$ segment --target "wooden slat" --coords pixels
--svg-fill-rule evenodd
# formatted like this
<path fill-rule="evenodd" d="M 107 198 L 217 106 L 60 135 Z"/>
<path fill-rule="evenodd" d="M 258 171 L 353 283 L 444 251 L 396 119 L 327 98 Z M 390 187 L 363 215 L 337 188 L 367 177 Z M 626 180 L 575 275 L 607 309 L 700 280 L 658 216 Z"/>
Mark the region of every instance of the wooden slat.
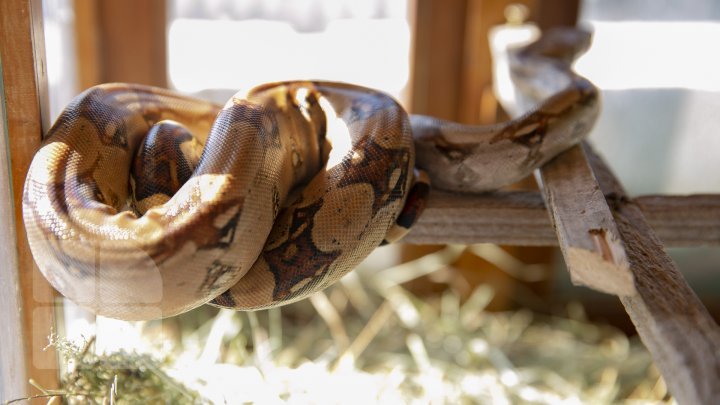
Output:
<path fill-rule="evenodd" d="M 540 193 L 531 191 L 499 191 L 479 195 L 459 194 L 431 191 L 426 210 L 404 239 L 403 243 L 428 244 L 457 243 L 463 244 L 482 243 L 494 243 L 521 246 L 558 246 L 558 241 Z M 659 238 L 668 246 L 720 246 L 720 195 L 656 196 L 639 196 L 634 199 Z"/>
<path fill-rule="evenodd" d="M 27 378 L 32 378 L 44 387 L 55 388 L 58 383 L 56 352 L 52 349 L 44 350 L 53 324 L 53 311 L 54 291 L 35 267 L 28 245 L 22 220 L 22 191 L 26 173 L 33 155 L 39 146 L 42 137 L 41 96 L 45 82 L 44 48 L 39 0 L 3 0 L 0 4 L 0 53 L 2 57 L 2 75 L 5 104 L 5 113 L 7 144 L 11 165 L 10 180 L 12 187 L 12 209 L 4 212 L 12 212 L 14 227 L 1 230 L 4 238 L 14 239 L 16 244 L 17 260 L 13 267 L 3 269 L 0 275 L 4 288 L 15 288 L 21 299 L 16 306 L 2 306 L 0 318 L 9 322 L 2 324 L 3 329 L 13 329 L 22 334 L 22 345 L 5 346 L 6 341 L 1 342 L 3 352 L 16 351 L 12 356 L 16 359 L 23 359 L 23 365 L 15 364 L 16 369 L 8 369 L 12 364 L 3 362 L 1 376 L 9 379 L 7 388 L 3 383 L 3 389 L 13 396 L 26 390 Z M 20 316 L 6 312 L 19 312 Z"/>
<path fill-rule="evenodd" d="M 677 247 L 684 246 L 715 246 L 720 245 L 720 194 L 713 195 L 667 196 L 646 196 L 634 199 L 660 239 L 665 245 Z"/>
<path fill-rule="evenodd" d="M 629 295 L 634 293 L 632 274 L 612 214 L 587 162 L 581 146 L 574 146 L 557 157 L 540 169 L 537 177 L 543 193 L 572 282 L 577 285 L 583 285 L 604 292 L 617 295 Z"/>
<path fill-rule="evenodd" d="M 5 326 L 0 329 L 0 389 L 0 402 L 10 399 L 26 396 L 27 370 L 25 366 L 25 352 L 22 315 L 16 309 L 22 307 L 22 300 L 20 296 L 18 287 L 19 283 L 18 274 L 15 270 L 18 266 L 15 226 L 13 216 L 3 214 L 0 218 L 0 268 L 4 270 L 0 272 L 0 324 Z M 8 159 L 8 149 L 5 124 L 5 118 L 6 114 L 4 108 L 0 112 L 0 190 L 11 190 L 12 180 L 7 169 L 10 163 Z M 0 193 L 0 212 L 6 213 L 12 212 L 13 200 L 11 193 Z"/>
<path fill-rule="evenodd" d="M 450 244 L 495 243 L 522 246 L 552 246 L 557 244 L 542 198 L 538 192 L 514 191 L 496 192 L 476 195 L 464 194 L 454 194 L 433 190 L 430 195 L 426 209 L 417 222 L 403 239 L 403 243 L 420 244 Z"/>
<path fill-rule="evenodd" d="M 673 396 L 680 404 L 705 404 L 716 403 L 720 395 L 720 329 L 684 279 L 672 260 L 667 254 L 642 213 L 640 206 L 628 198 L 621 185 L 607 165 L 587 147 L 586 152 L 599 184 L 604 194 L 611 197 L 608 201 L 613 207 L 615 220 L 634 276 L 636 293 L 621 299 L 642 340 L 651 353 Z"/>

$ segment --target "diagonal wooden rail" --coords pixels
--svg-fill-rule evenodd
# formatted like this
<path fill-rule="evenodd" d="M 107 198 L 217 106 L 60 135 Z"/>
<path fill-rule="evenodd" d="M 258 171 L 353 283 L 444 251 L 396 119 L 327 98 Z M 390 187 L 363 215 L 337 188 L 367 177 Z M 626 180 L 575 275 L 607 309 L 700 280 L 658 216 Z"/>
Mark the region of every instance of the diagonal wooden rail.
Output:
<path fill-rule="evenodd" d="M 599 291 L 617 295 L 630 295 L 635 293 L 633 278 L 623 244 L 609 207 L 597 183 L 581 146 L 577 145 L 557 157 L 536 172 L 540 187 L 554 226 L 559 244 L 573 283 L 577 285 L 584 285 Z"/>
<path fill-rule="evenodd" d="M 613 214 L 634 279 L 635 293 L 619 297 L 634 324 L 642 340 L 651 353 L 671 392 L 680 404 L 713 404 L 720 396 L 720 329 L 683 277 L 646 220 L 639 205 L 628 198 L 621 184 L 603 160 L 585 145 L 588 160 L 603 193 L 609 197 L 607 201 L 613 208 Z"/>
<path fill-rule="evenodd" d="M 606 164 L 585 144 L 563 153 L 540 170 L 541 187 L 573 282 L 601 291 L 618 295 L 646 347 L 650 351 L 670 390 L 678 402 L 684 404 L 701 404 L 714 402 L 720 395 L 720 329 L 684 279 L 646 219 L 639 205 L 628 197 L 620 183 Z"/>
<path fill-rule="evenodd" d="M 571 278 L 574 283 L 619 296 L 638 333 L 653 357 L 675 399 L 681 404 L 697 404 L 714 403 L 720 395 L 720 329 L 684 279 L 646 219 L 639 205 L 628 197 L 620 183 L 609 168 L 591 149 L 587 143 L 570 148 L 535 172 L 536 176 Z M 523 106 L 533 106 L 544 96 L 537 94 L 523 94 L 521 83 L 516 83 L 518 100 L 511 99 L 501 100 L 505 109 L 515 116 L 523 112 Z"/>

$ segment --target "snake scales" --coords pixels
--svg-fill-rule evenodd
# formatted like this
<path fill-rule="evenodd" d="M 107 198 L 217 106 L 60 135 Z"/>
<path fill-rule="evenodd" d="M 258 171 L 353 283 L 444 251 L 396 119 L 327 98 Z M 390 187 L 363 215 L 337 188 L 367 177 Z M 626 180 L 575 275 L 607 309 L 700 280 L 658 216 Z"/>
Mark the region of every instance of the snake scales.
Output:
<path fill-rule="evenodd" d="M 205 303 L 241 309 L 265 308 L 295 301 L 338 280 L 362 260 L 389 235 L 396 240 L 398 226 L 408 227 L 421 211 L 423 194 L 412 190 L 415 165 L 427 171 L 435 187 L 458 192 L 484 192 L 518 180 L 585 136 L 593 125 L 598 112 L 598 92 L 590 82 L 572 72 L 570 62 L 589 45 L 589 35 L 571 29 L 546 33 L 539 41 L 513 53 L 515 81 L 522 93 L 544 101 L 520 118 L 492 126 L 469 126 L 405 113 L 395 100 L 381 92 L 348 84 L 300 81 L 266 84 L 251 91 L 246 97 L 234 96 L 224 107 L 161 89 L 125 84 L 106 84 L 89 89 L 74 99 L 59 117 L 32 162 L 26 180 L 23 199 L 24 219 L 33 256 L 44 275 L 62 294 L 100 314 L 121 319 L 149 319 L 176 315 Z M 326 133 L 346 132 L 352 145 L 336 165 L 326 165 L 331 148 Z"/>

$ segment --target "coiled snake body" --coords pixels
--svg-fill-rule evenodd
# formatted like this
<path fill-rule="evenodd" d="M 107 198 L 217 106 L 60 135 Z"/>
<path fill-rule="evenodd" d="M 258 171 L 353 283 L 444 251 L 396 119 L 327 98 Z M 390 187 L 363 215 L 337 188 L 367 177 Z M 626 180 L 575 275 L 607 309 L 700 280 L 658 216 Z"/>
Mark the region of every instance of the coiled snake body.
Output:
<path fill-rule="evenodd" d="M 535 68 L 528 76 L 518 69 L 518 80 L 546 101 L 516 120 L 490 127 L 465 126 L 428 117 L 407 115 L 393 98 L 374 90 L 346 84 L 323 82 L 287 82 L 261 85 L 244 98 L 235 97 L 222 107 L 165 90 L 136 85 L 110 84 L 95 87 L 78 96 L 57 120 L 29 168 L 23 199 L 24 220 L 33 255 L 44 276 L 64 295 L 102 315 L 125 319 L 150 319 L 174 315 L 211 301 L 216 305 L 242 309 L 264 308 L 295 301 L 336 281 L 366 257 L 381 241 L 397 239 L 397 226 L 408 227 L 420 212 L 422 193 L 412 194 L 414 162 L 429 173 L 434 187 L 461 192 L 477 192 L 493 189 L 521 178 L 585 136 L 593 124 L 598 111 L 597 90 L 570 70 L 570 61 L 587 46 L 588 36 L 574 31 L 559 31 L 516 53 L 516 67 Z M 335 165 L 326 165 L 331 149 L 327 133 L 347 133 L 350 145 Z"/>

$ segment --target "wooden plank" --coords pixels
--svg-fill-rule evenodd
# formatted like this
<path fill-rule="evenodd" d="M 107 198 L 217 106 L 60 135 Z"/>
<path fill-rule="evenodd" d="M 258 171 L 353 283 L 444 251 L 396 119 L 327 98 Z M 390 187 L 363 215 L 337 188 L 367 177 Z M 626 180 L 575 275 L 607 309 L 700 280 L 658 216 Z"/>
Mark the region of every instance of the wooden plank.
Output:
<path fill-rule="evenodd" d="M 543 192 L 543 196 L 551 216 L 568 271 L 574 284 L 587 286 L 596 290 L 617 295 L 629 295 L 634 293 L 634 285 L 627 258 L 610 210 L 587 162 L 581 146 L 574 146 L 551 161 L 539 170 L 537 178 Z"/>
<path fill-rule="evenodd" d="M 479 195 L 455 194 L 435 190 L 430 193 L 426 210 L 404 239 L 403 243 L 429 244 L 456 243 L 460 244 L 495 243 L 519 246 L 557 246 L 558 242 L 541 195 L 533 191 L 498 191 Z M 639 196 L 634 199 L 659 238 L 668 246 L 720 246 L 720 195 L 656 196 Z"/>
<path fill-rule="evenodd" d="M 106 82 L 120 81 L 167 87 L 166 48 L 166 39 L 167 9 L 165 0 L 105 0 L 98 3 L 98 21 L 101 41 L 102 73 L 101 81 Z"/>
<path fill-rule="evenodd" d="M 93 0 L 74 0 L 73 5 L 74 10 L 75 44 L 77 65 L 77 76 L 79 89 L 85 89 L 102 82 L 102 73 L 101 40 L 99 32 L 98 9 L 99 5 L 97 1 Z"/>
<path fill-rule="evenodd" d="M 14 221 L 11 215 L 0 216 L 0 268 L 4 270 L 0 272 L 0 322 L 3 326 L 0 330 L 0 388 L 0 402 L 26 396 L 27 370 L 25 366 L 25 352 L 22 315 L 16 308 L 22 308 L 22 301 L 19 292 L 19 282 L 17 270 L 18 264 L 15 227 Z M 3 102 L 0 112 L 0 190 L 11 190 L 12 182 L 9 173 L 8 149 L 5 122 L 6 115 Z M 0 193 L 0 212 L 12 212 L 13 198 L 9 192 Z"/>
<path fill-rule="evenodd" d="M 633 199 L 638 205 L 660 239 L 667 246 L 711 246 L 720 244 L 720 195 L 662 196 L 646 196 Z"/>
<path fill-rule="evenodd" d="M 448 193 L 432 190 L 425 211 L 402 241 L 413 244 L 450 244 L 495 243 L 522 246 L 552 246 L 557 244 L 542 198 L 538 192 L 514 191 L 496 192 L 476 195 Z"/>
<path fill-rule="evenodd" d="M 82 89 L 104 82 L 128 82 L 167 87 L 166 36 L 167 13 L 165 0 L 106 0 L 99 2 L 88 0 L 75 0 L 76 14 L 75 24 L 78 73 L 78 81 Z"/>
<path fill-rule="evenodd" d="M 0 3 L 0 52 L 2 59 L 3 96 L 5 100 L 5 125 L 6 147 L 10 157 L 10 180 L 12 187 L 12 209 L 6 212 L 12 213 L 13 227 L 4 229 L 3 238 L 14 239 L 16 246 L 16 262 L 1 273 L 3 288 L 14 288 L 20 299 L 16 306 L 3 306 L 0 310 L 4 312 L 0 317 L 9 323 L 3 323 L 3 329 L 13 329 L 22 334 L 22 346 L 17 344 L 8 346 L 17 337 L 16 331 L 2 336 L 12 340 L 2 343 L 2 352 L 15 351 L 12 358 L 24 360 L 22 365 L 2 362 L 2 379 L 9 378 L 8 386 L 3 385 L 3 390 L 13 396 L 26 391 L 27 378 L 31 378 L 44 387 L 55 388 L 58 384 L 57 361 L 55 350 L 44 350 L 54 322 L 53 313 L 54 291 L 35 267 L 28 245 L 22 220 L 22 191 L 26 172 L 33 155 L 39 146 L 42 137 L 41 96 L 45 82 L 44 51 L 40 0 L 5 0 Z M 10 196 L 4 193 L 1 197 L 6 199 Z M 7 369 L 13 364 L 18 368 Z M 2 194 L 11 188 L 3 188 Z"/>
<path fill-rule="evenodd" d="M 442 119 L 458 120 L 459 98 L 461 83 L 461 73 L 465 20 L 466 0 L 419 0 L 415 6 L 414 13 L 413 58 L 411 80 L 411 110 L 415 113 L 432 115 Z"/>
<path fill-rule="evenodd" d="M 706 404 L 715 403 L 720 393 L 720 329 L 685 280 L 653 231 L 644 216 L 639 205 L 628 198 L 620 183 L 606 164 L 586 145 L 586 153 L 603 193 L 610 197 L 608 201 L 613 208 L 615 220 L 634 276 L 636 294 L 620 297 L 642 340 L 651 353 L 673 396 L 680 404 Z"/>
<path fill-rule="evenodd" d="M 534 12 L 536 0 L 467 0 L 467 5 L 462 63 L 459 110 L 458 121 L 468 124 L 494 124 L 496 117 L 481 113 L 481 107 L 488 108 L 487 104 L 497 104 L 497 101 L 484 99 L 492 96 L 492 70 L 490 46 L 488 39 L 489 31 L 492 27 L 505 23 L 505 8 L 512 4 L 520 4 L 526 6 L 530 12 Z"/>

